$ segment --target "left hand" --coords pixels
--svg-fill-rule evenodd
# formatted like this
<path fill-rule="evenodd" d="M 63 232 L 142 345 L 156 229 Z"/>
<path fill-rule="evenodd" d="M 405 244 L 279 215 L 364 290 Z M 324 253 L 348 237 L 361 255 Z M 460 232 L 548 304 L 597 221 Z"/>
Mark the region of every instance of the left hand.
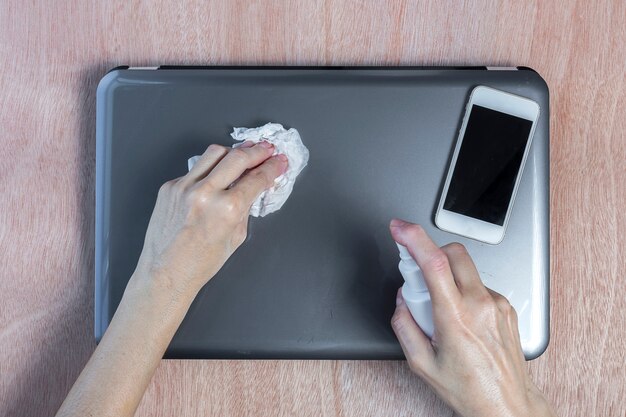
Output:
<path fill-rule="evenodd" d="M 154 280 L 177 292 L 191 290 L 196 292 L 213 277 L 225 262 L 246 238 L 249 210 L 257 196 L 274 184 L 274 179 L 284 173 L 288 165 L 287 158 L 283 155 L 272 156 L 274 148 L 268 141 L 255 144 L 248 142 L 237 148 L 232 149 L 217 145 L 210 145 L 188 174 L 164 184 L 159 191 L 157 201 L 148 227 L 142 252 L 134 275 Z"/>
<path fill-rule="evenodd" d="M 110 323 L 94 353 L 59 410 L 56 416 L 112 415 L 129 417 L 133 415 L 159 363 L 197 293 L 216 273 L 228 258 L 245 240 L 250 207 L 259 194 L 273 185 L 275 179 L 286 170 L 288 164 L 285 155 L 272 156 L 274 149 L 268 142 L 258 144 L 246 143 L 235 149 L 211 145 L 187 175 L 168 182 L 161 187 L 148 228 L 139 262 Z"/>

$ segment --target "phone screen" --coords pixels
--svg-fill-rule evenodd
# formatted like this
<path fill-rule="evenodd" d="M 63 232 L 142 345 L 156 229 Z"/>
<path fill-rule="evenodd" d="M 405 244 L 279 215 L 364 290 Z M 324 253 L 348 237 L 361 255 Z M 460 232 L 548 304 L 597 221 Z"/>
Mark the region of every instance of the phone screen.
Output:
<path fill-rule="evenodd" d="M 443 207 L 446 210 L 494 224 L 503 226 L 532 126 L 532 121 L 473 104 Z"/>

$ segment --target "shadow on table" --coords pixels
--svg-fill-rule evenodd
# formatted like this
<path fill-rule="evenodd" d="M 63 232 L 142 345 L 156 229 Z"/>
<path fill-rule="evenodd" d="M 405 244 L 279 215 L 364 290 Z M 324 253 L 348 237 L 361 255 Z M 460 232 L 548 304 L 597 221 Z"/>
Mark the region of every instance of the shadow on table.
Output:
<path fill-rule="evenodd" d="M 74 259 L 79 265 L 68 265 L 66 269 L 78 271 L 76 275 L 61 281 L 68 285 L 68 297 L 63 307 L 56 311 L 59 315 L 45 318 L 45 335 L 36 358 L 25 365 L 5 405 L 8 416 L 49 416 L 55 414 L 95 348 L 93 332 L 94 256 L 95 182 L 95 128 L 96 88 L 100 79 L 112 65 L 103 62 L 84 69 L 76 83 L 68 80 L 67 85 L 77 91 L 78 102 L 71 108 L 60 108 L 59 117 L 68 116 L 68 124 L 79 118 L 75 145 L 78 149 L 75 176 L 75 211 L 80 235 L 78 245 L 79 251 L 78 255 L 68 254 L 67 260 Z M 74 109 L 78 109 L 73 119 L 70 115 Z"/>

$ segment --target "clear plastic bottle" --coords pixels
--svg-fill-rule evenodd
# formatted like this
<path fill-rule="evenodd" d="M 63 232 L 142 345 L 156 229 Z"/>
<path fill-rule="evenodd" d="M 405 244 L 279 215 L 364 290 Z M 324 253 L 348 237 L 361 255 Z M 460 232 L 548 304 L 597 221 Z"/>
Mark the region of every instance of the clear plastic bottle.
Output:
<path fill-rule="evenodd" d="M 430 296 L 421 270 L 405 246 L 396 243 L 400 253 L 401 260 L 399 264 L 399 269 L 403 277 L 405 282 L 402 288 L 402 295 L 415 321 L 430 339 L 434 331 L 434 326 L 432 316 L 432 308 Z"/>

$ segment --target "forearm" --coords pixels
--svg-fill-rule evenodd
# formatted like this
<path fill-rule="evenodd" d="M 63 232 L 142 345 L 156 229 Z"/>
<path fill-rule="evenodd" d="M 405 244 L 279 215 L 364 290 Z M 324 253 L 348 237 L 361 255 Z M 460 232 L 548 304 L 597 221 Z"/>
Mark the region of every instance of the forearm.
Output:
<path fill-rule="evenodd" d="M 167 182 L 160 188 L 147 231 L 137 270 L 131 279 L 115 314 L 98 347 L 58 412 L 57 416 L 132 416 L 160 360 L 197 293 L 220 268 L 246 237 L 249 209 L 259 195 L 274 185 L 275 179 L 287 171 L 288 161 L 284 155 L 273 156 L 274 146 L 265 142 L 257 145 L 247 142 L 234 150 L 216 145 L 210 146 L 187 175 Z M 156 277 L 146 271 L 159 271 Z"/>
<path fill-rule="evenodd" d="M 146 275 L 135 274 L 131 279 L 118 308 L 103 338 L 58 412 L 56 416 L 76 416 L 80 415 L 107 416 L 132 416 L 136 409 L 151 378 L 172 338 L 185 315 L 197 291 L 189 289 L 183 290 L 172 288 L 163 281 Z"/>

